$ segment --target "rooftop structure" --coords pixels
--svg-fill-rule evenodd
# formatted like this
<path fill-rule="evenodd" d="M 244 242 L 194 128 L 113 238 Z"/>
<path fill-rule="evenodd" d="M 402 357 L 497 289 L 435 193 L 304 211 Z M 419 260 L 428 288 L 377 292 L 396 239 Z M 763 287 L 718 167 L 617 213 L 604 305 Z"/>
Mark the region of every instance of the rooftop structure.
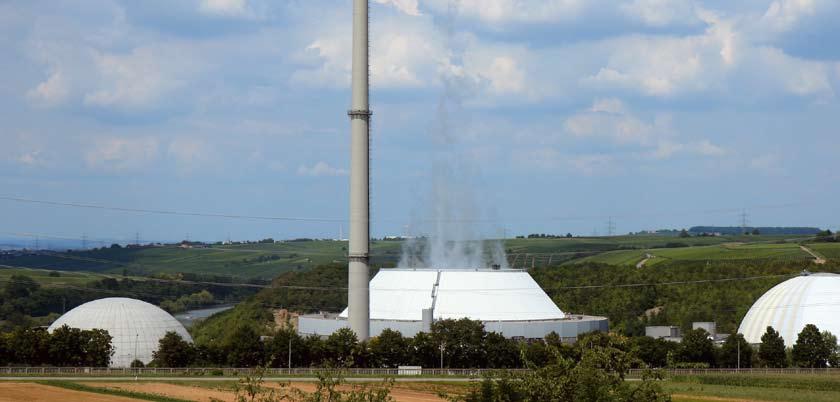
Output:
<path fill-rule="evenodd" d="M 827 273 L 811 274 L 806 274 L 784 281 L 767 291 L 754 303 L 745 316 L 739 328 L 739 333 L 743 334 L 747 342 L 755 344 L 759 343 L 768 326 L 772 326 L 782 336 L 787 347 L 791 347 L 796 342 L 798 335 L 807 324 L 814 324 L 821 330 L 827 330 L 835 334 L 840 334 L 840 275 Z"/>
<path fill-rule="evenodd" d="M 140 300 L 119 297 L 99 299 L 83 304 L 69 311 L 54 322 L 47 330 L 51 332 L 64 325 L 84 330 L 95 329 L 106 329 L 112 338 L 113 353 L 110 367 L 128 367 L 135 359 L 147 364 L 151 361 L 153 352 L 157 350 L 161 338 L 169 331 L 174 331 L 187 341 L 192 343 L 192 338 L 183 326 L 168 313 L 154 305 Z"/>

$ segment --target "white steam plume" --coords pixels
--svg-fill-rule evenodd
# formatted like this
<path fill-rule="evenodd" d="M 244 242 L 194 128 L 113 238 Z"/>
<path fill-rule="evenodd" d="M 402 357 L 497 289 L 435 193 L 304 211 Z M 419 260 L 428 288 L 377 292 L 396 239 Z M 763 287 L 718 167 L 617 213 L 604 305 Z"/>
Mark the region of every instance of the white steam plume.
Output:
<path fill-rule="evenodd" d="M 427 193 L 420 201 L 423 205 L 418 212 L 419 217 L 413 220 L 409 235 L 417 236 L 404 241 L 399 267 L 422 268 L 488 268 L 494 266 L 509 268 L 502 240 L 498 240 L 500 229 L 494 226 L 493 220 L 482 214 L 481 208 L 473 192 L 476 187 L 475 179 L 478 175 L 475 168 L 467 165 L 467 160 L 458 147 L 458 121 L 453 121 L 453 116 L 464 116 L 460 101 L 470 84 L 463 82 L 463 76 L 452 74 L 453 68 L 442 68 L 443 91 L 439 100 L 437 118 L 430 135 L 434 148 L 434 155 Z M 463 50 L 453 42 L 452 17 L 457 8 L 450 2 L 449 14 L 444 27 L 449 44 L 449 59 L 444 62 L 449 66 L 463 66 L 462 59 Z M 492 235 L 496 240 L 488 240 Z M 489 199 L 485 196 L 477 199 Z"/>

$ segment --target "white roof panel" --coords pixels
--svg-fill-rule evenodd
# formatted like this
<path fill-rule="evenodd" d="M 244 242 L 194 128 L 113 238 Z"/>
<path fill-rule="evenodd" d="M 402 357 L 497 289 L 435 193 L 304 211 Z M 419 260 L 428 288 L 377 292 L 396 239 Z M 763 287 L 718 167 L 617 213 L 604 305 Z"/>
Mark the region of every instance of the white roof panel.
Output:
<path fill-rule="evenodd" d="M 465 271 L 442 271 L 438 298 L 434 314 L 436 319 L 463 318 L 486 321 L 534 320 L 561 319 L 566 316 L 531 277 L 526 271 L 496 270 Z"/>
<path fill-rule="evenodd" d="M 447 270 L 425 269 L 381 269 L 370 283 L 370 319 L 409 320 L 422 320 L 422 309 L 432 307 L 435 284 L 439 280 L 434 308 L 434 319 L 463 318 L 486 321 L 505 321 L 563 319 L 565 315 L 531 277 L 527 272 L 516 270 Z M 346 308 L 339 316 L 348 317 Z"/>

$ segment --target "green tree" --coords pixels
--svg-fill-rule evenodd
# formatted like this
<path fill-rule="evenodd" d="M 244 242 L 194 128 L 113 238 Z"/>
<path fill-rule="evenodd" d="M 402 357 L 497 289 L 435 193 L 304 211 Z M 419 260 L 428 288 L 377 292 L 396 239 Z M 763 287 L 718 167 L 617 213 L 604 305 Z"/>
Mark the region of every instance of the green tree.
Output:
<path fill-rule="evenodd" d="M 424 332 L 420 332 L 408 341 L 409 359 L 411 364 L 429 368 L 434 368 L 439 366 L 439 346 L 432 337 L 431 334 Z"/>
<path fill-rule="evenodd" d="M 9 278 L 4 290 L 6 299 L 14 299 L 25 298 L 29 296 L 40 288 L 40 286 L 35 280 L 28 276 L 15 274 Z"/>
<path fill-rule="evenodd" d="M 678 362 L 689 363 L 706 363 L 711 367 L 715 366 L 715 351 L 714 344 L 708 333 L 701 328 L 690 330 L 685 332 L 681 344 L 677 351 L 676 356 Z"/>
<path fill-rule="evenodd" d="M 719 367 L 736 368 L 734 367 L 747 368 L 752 366 L 753 347 L 746 341 L 742 334 L 738 333 L 729 336 L 718 351 L 718 356 L 717 363 Z"/>
<path fill-rule="evenodd" d="M 289 354 L 291 348 L 291 363 L 292 367 L 297 367 L 301 366 L 306 355 L 303 345 L 303 340 L 293 328 L 285 328 L 277 331 L 274 335 L 271 341 L 267 346 L 267 350 L 268 362 L 271 367 L 289 367 Z"/>
<path fill-rule="evenodd" d="M 265 352 L 264 345 L 260 339 L 259 333 L 250 325 L 240 325 L 225 339 L 222 346 L 223 350 L 227 352 L 227 363 L 232 366 L 237 367 L 254 367 L 263 364 L 265 356 Z"/>
<path fill-rule="evenodd" d="M 10 333 L 7 339 L 7 346 L 11 355 L 11 362 L 17 364 L 34 366 L 44 364 L 49 364 L 49 346 L 50 336 L 47 331 L 41 328 L 35 328 L 19 327 Z"/>
<path fill-rule="evenodd" d="M 83 341 L 82 330 L 64 325 L 51 332 L 48 349 L 51 364 L 59 366 L 65 366 L 78 367 L 84 365 L 85 358 L 83 348 Z"/>
<path fill-rule="evenodd" d="M 359 343 L 355 332 L 348 328 L 342 328 L 329 336 L 325 342 L 325 350 L 328 362 L 338 367 L 354 367 L 358 352 Z"/>
<path fill-rule="evenodd" d="M 160 339 L 158 349 L 153 354 L 154 361 L 157 366 L 166 367 L 187 367 L 195 360 L 195 350 L 192 344 L 183 339 L 179 334 L 173 331 L 169 331 Z"/>
<path fill-rule="evenodd" d="M 812 324 L 807 324 L 799 334 L 797 340 L 792 349 L 792 360 L 794 365 L 798 367 L 823 368 L 826 367 L 829 356 L 823 337 L 818 328 Z"/>
<path fill-rule="evenodd" d="M 761 364 L 766 367 L 780 368 L 787 367 L 787 356 L 784 341 L 780 335 L 772 326 L 768 326 L 765 333 L 761 338 L 761 343 L 758 352 L 758 357 Z"/>
<path fill-rule="evenodd" d="M 654 368 L 666 367 L 668 363 L 667 357 L 669 353 L 675 353 L 679 347 L 679 343 L 645 336 L 631 338 L 631 341 L 635 355 L 649 367 Z"/>
<path fill-rule="evenodd" d="M 483 348 L 486 354 L 486 363 L 483 367 L 490 368 L 513 368 L 520 367 L 520 353 L 518 344 L 515 340 L 508 339 L 496 332 L 490 332 L 485 336 Z"/>
<path fill-rule="evenodd" d="M 450 319 L 437 321 L 432 324 L 431 334 L 438 347 L 443 346 L 444 366 L 449 367 L 461 368 L 484 367 L 486 360 L 486 356 L 482 347 L 486 334 L 483 323 L 465 318 L 457 320 Z"/>
<path fill-rule="evenodd" d="M 595 336 L 577 345 L 582 351 L 580 362 L 563 357 L 561 352 L 554 345 L 546 345 L 553 359 L 544 367 L 525 372 L 501 372 L 487 377 L 479 384 L 473 385 L 466 394 L 448 397 L 452 401 L 478 402 L 491 401 L 495 402 L 534 401 L 669 401 L 670 399 L 655 380 L 662 377 L 648 374 L 644 375 L 641 381 L 631 383 L 624 379 L 630 364 L 635 358 L 624 350 L 628 345 L 628 339 L 611 335 L 605 337 Z"/>
<path fill-rule="evenodd" d="M 371 339 L 369 344 L 373 366 L 378 367 L 392 368 L 406 363 L 407 359 L 406 355 L 408 348 L 408 341 L 404 338 L 400 332 L 389 329 L 385 329 L 378 336 Z"/>
<path fill-rule="evenodd" d="M 821 333 L 825 349 L 824 353 L 828 356 L 827 358 L 827 362 L 830 367 L 838 367 L 840 364 L 840 347 L 838 344 L 837 337 L 829 331 L 826 330 Z"/>

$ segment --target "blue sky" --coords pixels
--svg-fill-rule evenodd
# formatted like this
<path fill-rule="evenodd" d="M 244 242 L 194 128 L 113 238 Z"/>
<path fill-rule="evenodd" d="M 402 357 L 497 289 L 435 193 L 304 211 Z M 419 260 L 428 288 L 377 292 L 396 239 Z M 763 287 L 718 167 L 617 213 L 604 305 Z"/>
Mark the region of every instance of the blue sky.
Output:
<path fill-rule="evenodd" d="M 840 87 L 840 3 L 831 0 L 719 1 L 663 0 L 372 0 L 371 5 L 373 235 L 401 234 L 429 216 L 441 170 L 466 217 L 480 219 L 473 231 L 484 235 L 532 233 L 605 233 L 608 216 L 614 216 L 617 232 L 708 224 L 733 225 L 744 208 L 755 225 L 839 226 L 840 170 L 836 169 L 840 145 L 838 91 Z M 351 1 L 302 0 L 60 1 L 0 1 L 0 195 L 131 208 L 248 215 L 342 219 L 347 217 Z M 147 240 L 250 238 L 337 237 L 340 222 L 294 222 L 153 215 L 0 201 L 1 237 L 21 232 L 70 237 L 133 239 L 137 231 Z"/>

